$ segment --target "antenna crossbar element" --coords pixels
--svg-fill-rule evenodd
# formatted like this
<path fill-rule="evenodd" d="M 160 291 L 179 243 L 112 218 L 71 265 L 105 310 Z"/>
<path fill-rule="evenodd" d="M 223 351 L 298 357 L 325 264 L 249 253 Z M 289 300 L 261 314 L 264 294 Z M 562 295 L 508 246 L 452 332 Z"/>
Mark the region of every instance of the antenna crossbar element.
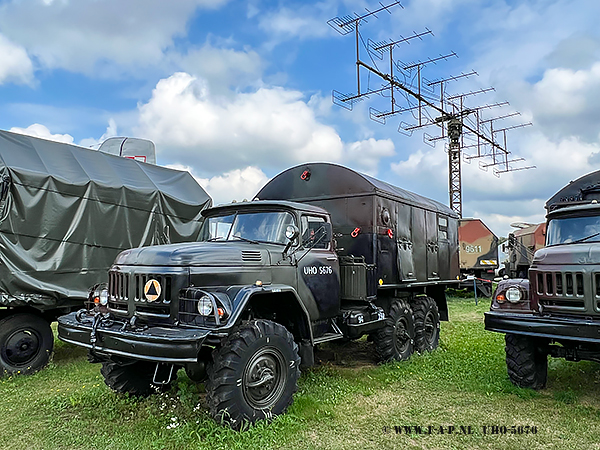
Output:
<path fill-rule="evenodd" d="M 458 57 L 458 56 L 455 52 L 451 52 L 451 53 L 434 58 L 427 58 L 429 59 L 423 61 L 419 61 L 403 67 L 403 70 L 410 70 L 417 67 L 422 67 L 428 64 L 432 63 L 436 63 L 441 60 L 447 60 L 452 57 Z"/>
<path fill-rule="evenodd" d="M 506 118 L 513 117 L 521 114 L 519 113 L 521 112 L 515 112 L 504 115 L 484 120 L 483 120 L 479 123 L 483 124 L 488 123 L 494 121 L 501 120 Z"/>
<path fill-rule="evenodd" d="M 510 130 L 524 127 L 533 125 L 532 121 L 527 123 L 525 123 L 512 126 L 499 129 L 495 129 L 491 131 L 492 133 L 493 134 L 503 132 Z"/>
<path fill-rule="evenodd" d="M 491 87 L 490 88 L 486 88 L 475 91 L 471 91 L 466 93 L 455 95 L 447 97 L 447 100 L 451 101 L 452 100 L 461 99 L 466 97 L 480 94 L 485 93 L 492 91 L 495 91 L 495 88 Z"/>
<path fill-rule="evenodd" d="M 462 73 L 459 75 L 454 76 L 442 79 L 430 81 L 427 86 L 433 86 L 438 84 L 442 84 L 448 82 L 468 77 L 474 75 L 478 75 L 477 71 L 473 71 L 466 73 Z"/>
<path fill-rule="evenodd" d="M 367 22 L 367 18 L 371 16 L 377 17 L 376 14 L 380 12 L 385 11 L 391 14 L 390 9 L 395 6 L 399 6 L 404 9 L 403 5 L 398 1 L 394 1 L 389 4 L 384 5 L 380 2 L 381 7 L 373 11 L 371 11 L 365 8 L 367 12 L 361 15 L 355 13 L 351 15 L 340 17 L 335 17 L 327 22 L 330 26 L 341 34 L 344 35 L 348 34 L 357 29 L 358 25 L 361 21 Z"/>
<path fill-rule="evenodd" d="M 414 39 L 418 39 L 422 40 L 423 36 L 429 35 L 433 35 L 433 32 L 427 28 L 425 32 L 417 33 L 413 31 L 413 35 L 406 37 L 402 37 L 398 40 L 394 40 L 377 42 L 371 41 L 369 38 L 367 48 L 372 52 L 376 53 L 379 60 L 383 59 L 383 54 L 391 48 L 403 43 L 407 43 L 410 44 L 410 41 Z"/>

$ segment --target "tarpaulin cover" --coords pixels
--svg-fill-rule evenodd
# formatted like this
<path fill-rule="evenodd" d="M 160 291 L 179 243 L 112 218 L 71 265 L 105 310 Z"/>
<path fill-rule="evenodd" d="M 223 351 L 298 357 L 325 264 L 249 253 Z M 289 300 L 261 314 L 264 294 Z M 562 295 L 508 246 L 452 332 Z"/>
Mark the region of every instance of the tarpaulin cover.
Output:
<path fill-rule="evenodd" d="M 27 303 L 51 306 L 65 306 L 85 299 L 90 286 L 107 280 L 107 271 L 120 251 L 134 247 L 196 240 L 201 226 L 201 211 L 211 205 L 211 199 L 188 172 L 174 170 L 71 145 L 0 131 L 0 305 L 16 306 Z"/>

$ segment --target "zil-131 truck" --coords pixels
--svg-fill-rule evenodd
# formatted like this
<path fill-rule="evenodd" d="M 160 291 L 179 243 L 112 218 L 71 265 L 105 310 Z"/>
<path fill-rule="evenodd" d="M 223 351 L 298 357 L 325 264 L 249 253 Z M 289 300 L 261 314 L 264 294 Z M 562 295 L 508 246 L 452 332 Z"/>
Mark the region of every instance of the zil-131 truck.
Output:
<path fill-rule="evenodd" d="M 405 360 L 413 353 L 436 349 L 439 340 L 440 320 L 449 320 L 444 288 L 458 279 L 458 216 L 447 206 L 338 165 L 317 163 L 293 167 L 276 176 L 250 201 L 214 207 L 203 211 L 204 221 L 198 242 L 144 247 L 121 252 L 110 269 L 108 286 L 91 292 L 90 308 L 59 318 L 59 338 L 87 348 L 102 362 L 101 372 L 108 386 L 117 391 L 141 396 L 169 387 L 181 367 L 192 380 L 205 381 L 209 413 L 234 428 L 283 413 L 292 402 L 301 368 L 314 365 L 314 346 L 329 341 L 369 336 L 381 361 Z"/>
<path fill-rule="evenodd" d="M 491 305 L 491 310 L 485 314 L 485 329 L 505 333 L 507 370 L 510 380 L 517 386 L 538 389 L 545 387 L 548 373 L 548 355 L 574 361 L 585 360 L 600 361 L 600 202 L 600 170 L 584 176 L 570 183 L 553 196 L 545 205 L 547 212 L 546 247 L 536 251 L 528 272 L 528 279 L 509 279 L 499 283 Z"/>

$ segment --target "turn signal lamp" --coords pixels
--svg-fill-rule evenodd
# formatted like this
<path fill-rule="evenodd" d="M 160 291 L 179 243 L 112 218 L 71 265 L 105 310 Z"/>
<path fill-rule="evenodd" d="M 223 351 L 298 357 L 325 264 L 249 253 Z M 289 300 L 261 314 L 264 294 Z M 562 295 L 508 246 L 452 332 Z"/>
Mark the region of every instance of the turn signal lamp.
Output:
<path fill-rule="evenodd" d="M 506 296 L 505 298 L 504 294 L 498 294 L 496 297 L 496 301 L 499 303 L 504 303 L 506 300 Z"/>

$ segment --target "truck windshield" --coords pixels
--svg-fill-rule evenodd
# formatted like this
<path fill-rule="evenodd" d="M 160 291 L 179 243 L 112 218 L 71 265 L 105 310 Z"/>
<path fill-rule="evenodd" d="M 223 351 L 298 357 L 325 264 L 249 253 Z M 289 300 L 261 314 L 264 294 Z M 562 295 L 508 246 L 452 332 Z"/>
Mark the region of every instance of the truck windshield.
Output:
<path fill-rule="evenodd" d="M 281 244 L 285 245 L 288 241 L 285 234 L 287 226 L 296 224 L 293 215 L 287 212 L 270 212 L 244 213 L 240 213 L 223 216 L 210 217 L 205 220 L 201 234 L 201 241 L 226 241 L 241 240 Z"/>
<path fill-rule="evenodd" d="M 548 223 L 547 238 L 547 246 L 554 245 L 582 242 L 600 242 L 600 216 L 586 216 L 582 217 L 576 217 L 553 219 Z"/>

